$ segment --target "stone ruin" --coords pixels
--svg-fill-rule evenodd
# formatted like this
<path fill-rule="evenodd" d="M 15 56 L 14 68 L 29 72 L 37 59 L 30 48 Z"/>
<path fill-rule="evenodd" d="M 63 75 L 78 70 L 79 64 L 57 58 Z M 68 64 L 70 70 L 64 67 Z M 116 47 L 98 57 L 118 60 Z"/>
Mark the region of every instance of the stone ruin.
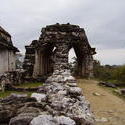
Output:
<path fill-rule="evenodd" d="M 56 23 L 56 25 L 52 25 L 42 29 L 42 33 L 39 40 L 33 42 L 30 46 L 26 47 L 27 49 L 25 61 L 25 69 L 28 76 L 36 76 L 51 73 L 51 75 L 47 79 L 45 83 L 36 90 L 36 93 L 32 93 L 31 97 L 25 95 L 21 95 L 13 94 L 6 98 L 0 100 L 0 124 L 7 125 L 94 125 L 94 118 L 92 113 L 90 109 L 90 104 L 85 98 L 82 93 L 82 89 L 77 86 L 77 82 L 75 78 L 71 75 L 68 64 L 68 53 L 71 47 L 74 47 L 78 57 L 79 68 L 80 74 L 85 75 L 92 76 L 92 55 L 96 52 L 90 46 L 87 40 L 84 30 L 74 25 L 65 24 L 61 25 Z"/>
<path fill-rule="evenodd" d="M 5 72 L 10 72 L 15 71 L 16 67 L 15 61 L 16 59 L 16 53 L 19 52 L 18 48 L 16 48 L 13 44 L 11 37 L 11 35 L 5 30 L 0 26 L 0 75 L 4 73 Z"/>
<path fill-rule="evenodd" d="M 41 77 L 48 76 L 54 72 L 56 70 L 64 69 L 68 69 L 68 58 L 69 50 L 72 48 L 74 48 L 77 58 L 78 68 L 78 73 L 77 75 L 85 77 L 93 77 L 93 57 L 92 57 L 96 52 L 95 53 L 95 48 L 91 48 L 86 35 L 84 29 L 76 25 L 65 24 L 59 25 L 61 24 L 56 24 L 54 25 L 47 26 L 44 28 L 42 28 L 41 34 L 39 40 L 36 40 L 32 41 L 31 45 L 27 46 L 26 47 L 26 54 L 24 64 L 24 66 L 23 66 L 26 72 L 26 77 L 29 78 L 37 78 Z"/>

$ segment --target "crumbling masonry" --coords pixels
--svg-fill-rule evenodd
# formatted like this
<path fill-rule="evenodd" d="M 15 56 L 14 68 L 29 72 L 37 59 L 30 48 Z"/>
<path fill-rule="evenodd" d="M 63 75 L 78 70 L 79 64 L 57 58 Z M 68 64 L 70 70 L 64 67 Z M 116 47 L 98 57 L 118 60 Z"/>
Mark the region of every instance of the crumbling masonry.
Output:
<path fill-rule="evenodd" d="M 75 78 L 71 75 L 68 64 L 68 54 L 69 50 L 73 47 L 76 53 L 78 59 L 79 69 L 80 75 L 84 75 L 91 76 L 92 74 L 92 56 L 96 50 L 91 48 L 86 37 L 84 30 L 74 25 L 65 24 L 61 25 L 57 24 L 56 25 L 52 25 L 42 29 L 42 33 L 38 41 L 33 41 L 31 45 L 27 47 L 26 46 L 27 50 L 25 59 L 25 63 L 24 67 L 29 77 L 36 77 L 40 75 L 44 75 L 51 74 L 43 85 L 37 88 L 36 93 L 32 93 L 31 98 L 26 95 L 18 95 L 14 94 L 4 99 L 0 99 L 0 124 L 13 125 L 94 125 L 95 120 L 91 111 L 89 102 L 86 100 L 82 93 L 82 89 L 77 86 L 77 82 Z"/>
<path fill-rule="evenodd" d="M 11 39 L 11 35 L 0 26 L 0 74 L 3 74 L 5 72 L 11 72 L 15 71 L 16 67 L 15 63 L 16 61 L 16 52 L 19 52 L 19 50 L 14 46 L 12 41 Z"/>
<path fill-rule="evenodd" d="M 93 75 L 93 57 L 92 57 L 96 52 L 95 53 L 95 48 L 91 48 L 91 46 L 90 46 L 86 35 L 84 29 L 76 25 L 65 24 L 59 25 L 61 24 L 54 24 L 56 25 L 51 25 L 47 26 L 44 28 L 42 28 L 41 34 L 39 40 L 33 40 L 30 46 L 26 46 L 26 53 L 24 65 L 24 69 L 26 70 L 26 76 L 29 78 L 33 77 L 34 78 L 46 76 L 52 73 L 54 72 L 52 71 L 63 69 L 67 69 L 68 67 L 68 58 L 69 50 L 72 48 L 74 48 L 77 58 L 78 68 L 78 74 L 77 75 L 85 77 L 92 77 Z"/>

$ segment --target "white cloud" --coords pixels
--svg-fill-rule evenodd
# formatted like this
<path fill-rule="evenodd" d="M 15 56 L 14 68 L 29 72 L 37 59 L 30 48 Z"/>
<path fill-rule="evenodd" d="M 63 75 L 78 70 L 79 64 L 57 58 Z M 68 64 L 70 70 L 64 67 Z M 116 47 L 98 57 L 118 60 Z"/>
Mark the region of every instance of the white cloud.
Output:
<path fill-rule="evenodd" d="M 125 64 L 125 49 L 108 49 L 104 50 L 97 50 L 97 54 L 93 57 L 96 59 L 100 61 L 101 61 L 102 64 L 108 64 L 112 65 L 119 64 L 120 65 Z"/>
<path fill-rule="evenodd" d="M 123 0 L 89 0 L 1 0 L 0 9 L 0 25 L 2 25 L 13 37 L 14 44 L 22 51 L 24 52 L 24 46 L 30 43 L 32 41 L 30 40 L 38 39 L 40 34 L 41 28 L 47 25 L 57 23 L 57 22 L 62 23 L 67 23 L 69 22 L 73 24 L 77 24 L 84 28 L 85 28 L 89 41 L 90 39 L 90 44 L 97 48 L 97 50 L 100 49 L 124 49 L 125 47 L 125 29 L 124 21 L 125 19 L 125 9 L 124 4 L 125 6 L 125 1 Z M 113 63 L 119 64 L 118 60 Z M 103 61 L 103 58 L 101 58 L 101 61 Z M 103 57 L 102 53 L 101 56 Z"/>

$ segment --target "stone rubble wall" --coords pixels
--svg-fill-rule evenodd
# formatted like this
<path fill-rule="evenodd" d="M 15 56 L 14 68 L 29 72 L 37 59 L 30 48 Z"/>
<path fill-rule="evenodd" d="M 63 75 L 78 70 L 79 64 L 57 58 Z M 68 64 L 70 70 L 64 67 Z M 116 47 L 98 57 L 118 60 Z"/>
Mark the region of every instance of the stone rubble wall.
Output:
<path fill-rule="evenodd" d="M 71 75 L 70 70 L 65 69 L 63 70 L 56 70 L 53 74 L 53 75 L 49 77 L 46 81 L 46 85 L 39 88 L 38 92 L 46 95 L 49 103 L 48 107 L 47 105 L 47 110 L 51 112 L 50 113 L 53 117 L 53 115 L 57 117 L 58 116 L 62 116 L 62 115 L 71 119 L 74 121 L 75 125 L 93 125 L 94 123 L 94 118 L 92 113 L 90 109 L 90 105 L 89 103 L 85 98 L 82 93 L 82 89 L 77 86 L 77 82 L 75 78 L 72 76 Z"/>
<path fill-rule="evenodd" d="M 24 77 L 28 79 L 28 78 L 32 78 L 33 74 L 33 70 L 35 62 L 35 45 L 37 42 L 37 40 L 36 40 L 32 41 L 32 42 L 30 46 L 25 46 L 26 50 L 25 57 L 24 61 L 23 68 L 25 71 L 26 76 Z"/>
<path fill-rule="evenodd" d="M 64 125 L 94 125 L 94 118 L 92 113 L 90 109 L 90 104 L 85 98 L 82 94 L 82 89 L 78 87 L 76 82 L 77 82 L 74 77 L 72 77 L 69 70 L 63 70 L 61 71 L 55 71 L 53 75 L 49 77 L 44 85 L 38 88 L 38 90 L 29 97 L 26 95 L 21 95 L 13 94 L 5 99 L 1 99 L 0 102 L 0 124 L 13 125 Z"/>
<path fill-rule="evenodd" d="M 0 84 L 3 89 L 4 89 L 5 85 L 8 84 L 12 85 L 16 85 L 20 84 L 24 82 L 24 71 L 13 71 L 9 72 L 6 72 L 2 74 L 0 74 Z"/>

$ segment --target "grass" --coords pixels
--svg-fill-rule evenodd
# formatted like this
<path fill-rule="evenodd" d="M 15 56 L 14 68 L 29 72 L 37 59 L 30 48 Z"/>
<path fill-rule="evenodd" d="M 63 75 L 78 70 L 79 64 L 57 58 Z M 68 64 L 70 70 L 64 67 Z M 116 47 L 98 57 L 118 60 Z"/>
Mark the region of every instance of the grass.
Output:
<path fill-rule="evenodd" d="M 17 87 L 26 88 L 24 87 L 31 88 L 37 87 L 42 85 L 42 83 L 38 82 L 34 82 L 36 83 L 25 83 L 15 86 Z"/>
<path fill-rule="evenodd" d="M 110 80 L 106 81 L 108 82 L 116 84 L 120 82 L 117 80 Z"/>
<path fill-rule="evenodd" d="M 8 96 L 12 93 L 21 94 L 27 94 L 29 96 L 33 93 L 31 92 L 24 92 L 10 91 L 6 91 L 4 92 L 0 91 L 0 98 L 4 98 Z M 16 87 L 25 88 L 32 88 L 37 87 L 42 85 L 42 83 L 37 82 L 35 83 L 24 83 L 16 86 Z"/>
<path fill-rule="evenodd" d="M 118 91 L 121 87 L 115 88 L 107 87 L 99 85 L 100 87 L 113 94 L 114 95 L 119 97 L 125 100 L 125 96 L 120 94 Z"/>

